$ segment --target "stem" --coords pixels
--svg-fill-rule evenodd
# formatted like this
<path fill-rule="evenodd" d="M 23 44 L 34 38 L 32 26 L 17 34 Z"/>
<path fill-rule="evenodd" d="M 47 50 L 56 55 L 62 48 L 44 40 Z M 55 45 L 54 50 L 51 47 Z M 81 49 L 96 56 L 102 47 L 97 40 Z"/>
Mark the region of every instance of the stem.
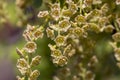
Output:
<path fill-rule="evenodd" d="M 83 1 L 82 0 L 78 0 L 80 1 L 80 14 L 82 14 L 82 7 Z"/>
<path fill-rule="evenodd" d="M 114 22 L 114 26 L 115 26 L 117 32 L 119 32 L 120 30 L 116 22 Z"/>
<path fill-rule="evenodd" d="M 41 26 L 45 26 L 48 22 L 49 18 L 48 16 L 45 20 L 44 24 Z"/>

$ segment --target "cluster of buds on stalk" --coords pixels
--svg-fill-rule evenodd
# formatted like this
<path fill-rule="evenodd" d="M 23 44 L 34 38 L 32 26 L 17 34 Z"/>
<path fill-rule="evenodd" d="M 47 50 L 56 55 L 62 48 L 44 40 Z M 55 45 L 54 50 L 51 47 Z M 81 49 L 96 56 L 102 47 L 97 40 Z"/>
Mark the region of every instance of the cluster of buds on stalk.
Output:
<path fill-rule="evenodd" d="M 60 70 L 59 69 L 57 75 L 54 76 L 53 78 L 54 80 L 94 80 L 95 79 L 95 74 L 94 74 L 95 70 L 94 70 L 100 60 L 97 59 L 97 54 L 94 52 L 95 50 L 94 50 L 97 44 L 97 41 L 99 41 L 97 37 L 101 37 L 101 35 L 102 33 L 105 33 L 105 34 L 113 34 L 112 38 L 114 39 L 115 43 L 113 43 L 111 42 L 112 46 L 115 48 L 115 56 L 117 60 L 120 61 L 120 49 L 115 46 L 118 42 L 120 42 L 120 32 L 119 31 L 120 28 L 120 18 L 119 17 L 120 15 L 117 14 L 112 14 L 112 10 L 110 9 L 110 4 L 106 3 L 106 2 L 102 2 L 102 0 L 66 0 L 63 2 L 63 5 L 60 4 L 60 1 L 58 0 L 57 2 L 54 3 L 48 3 L 50 10 L 40 11 L 37 16 L 38 16 L 38 18 L 44 18 L 45 19 L 45 26 L 47 26 L 47 27 L 45 27 L 45 31 L 46 31 L 47 37 L 50 38 L 53 41 L 53 43 L 49 43 L 48 46 L 50 48 L 52 60 L 55 65 L 62 67 Z M 30 55 L 35 52 L 36 49 L 36 45 L 34 41 L 36 41 L 38 38 L 42 38 L 43 37 L 43 30 L 44 30 L 44 28 L 43 27 L 30 26 L 29 24 L 26 30 L 24 31 L 23 35 L 28 43 L 25 46 L 22 50 L 17 50 L 17 51 L 22 58 L 21 58 L 18 61 L 18 68 L 22 72 L 23 75 L 29 75 L 29 78 L 30 80 L 35 80 L 33 79 L 33 76 L 35 77 L 36 80 L 36 77 L 34 76 L 37 75 L 38 76 L 39 75 L 39 71 L 36 70 L 35 71 L 31 71 L 31 67 L 32 65 L 38 65 L 38 63 L 40 59 L 40 57 L 38 56 L 32 59 L 32 63 L 29 64 L 27 61 L 28 61 L 29 56 L 27 56 L 25 57 L 26 53 L 28 53 L 28 55 Z M 119 0 L 113 1 L 114 4 L 118 6 L 119 5 Z M 118 31 L 117 33 L 113 34 L 113 32 L 114 30 Z M 23 78 L 19 79 L 22 80 Z M 116 18 L 116 21 L 114 20 Z M 36 62 L 33 61 L 36 60 Z M 32 74 L 35 74 L 35 75 L 32 75 Z M 116 17 L 114 17 L 115 15 Z M 112 22 L 114 22 L 113 24 Z M 100 38 L 101 40 L 102 38 Z"/>
<path fill-rule="evenodd" d="M 116 25 L 117 31 L 116 33 L 112 35 L 112 37 L 114 41 L 112 42 L 111 43 L 112 47 L 114 48 L 115 56 L 117 62 L 117 66 L 120 67 L 120 61 L 119 63 L 120 59 L 120 49 L 119 45 L 120 39 L 120 28 L 119 30 L 120 24 L 120 18 L 117 17 L 116 21 Z"/>
<path fill-rule="evenodd" d="M 35 52 L 37 48 L 36 40 L 43 37 L 43 33 L 44 29 L 41 25 L 40 27 L 35 26 L 27 25 L 27 29 L 24 31 L 23 35 L 26 41 L 27 41 L 23 48 L 21 49 L 16 48 L 16 50 L 18 54 L 20 57 L 17 62 L 17 67 L 20 72 L 22 76 L 22 77 L 17 76 L 18 80 L 37 80 L 37 79 L 40 74 L 40 72 L 36 69 L 37 70 L 32 70 L 32 68 L 35 68 L 33 67 L 38 66 L 41 60 L 41 56 L 37 55 L 35 56 L 33 55 L 37 52 Z"/>
<path fill-rule="evenodd" d="M 117 28 L 112 24 L 111 23 L 111 18 L 114 16 L 111 14 L 109 14 L 110 10 L 109 6 L 111 6 L 107 3 L 103 3 L 102 0 L 81 0 L 77 1 L 71 0 L 66 0 L 63 6 L 61 7 L 59 1 L 53 4 L 49 4 L 50 6 L 50 11 L 40 11 L 40 13 L 38 15 L 39 18 L 44 17 L 48 17 L 46 18 L 53 19 L 48 22 L 48 26 L 46 30 L 48 38 L 49 38 L 55 42 L 55 44 L 51 44 L 47 45 L 49 46 L 51 51 L 51 55 L 53 59 L 53 63 L 54 63 L 60 66 L 64 66 L 68 68 L 66 69 L 69 69 L 69 73 L 73 72 L 76 75 L 73 75 L 73 80 L 79 80 L 80 78 L 81 77 L 86 80 L 94 80 L 95 77 L 93 69 L 91 72 L 91 68 L 95 67 L 98 62 L 96 55 L 93 51 L 94 51 L 97 41 L 98 40 L 92 37 L 93 36 L 99 36 L 100 33 L 105 33 L 110 34 Z M 83 60 L 83 61 L 88 57 L 89 57 L 87 62 L 85 65 L 82 61 L 78 62 L 84 66 L 84 68 L 79 70 L 83 70 L 83 72 L 79 72 L 75 73 L 73 69 L 76 67 L 72 67 L 72 68 L 68 65 L 70 65 L 69 61 L 72 61 L 71 58 L 76 55 L 81 57 Z M 65 75 L 61 75 L 60 72 L 60 71 L 58 71 L 60 79 L 69 79 L 68 74 L 65 78 Z M 54 78 L 55 80 L 59 80 L 59 78 L 55 76 Z M 117 1 L 113 3 L 115 3 L 118 5 L 119 0 L 115 0 Z M 117 19 L 117 23 L 119 24 L 119 19 Z M 73 66 L 78 66 L 78 64 L 76 64 Z M 99 6 L 94 8 L 93 7 L 93 6 Z M 89 67 L 90 69 L 90 70 L 86 68 Z"/>

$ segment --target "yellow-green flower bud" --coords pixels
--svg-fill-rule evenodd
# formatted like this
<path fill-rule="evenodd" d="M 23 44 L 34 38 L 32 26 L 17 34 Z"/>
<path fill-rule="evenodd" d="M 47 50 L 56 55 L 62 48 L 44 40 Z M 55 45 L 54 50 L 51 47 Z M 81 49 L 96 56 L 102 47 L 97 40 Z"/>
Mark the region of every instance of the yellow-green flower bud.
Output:
<path fill-rule="evenodd" d="M 58 59 L 58 60 L 57 64 L 61 66 L 63 66 L 67 64 L 68 62 L 68 58 L 65 56 L 60 56 Z"/>
<path fill-rule="evenodd" d="M 55 37 L 54 30 L 52 30 L 49 28 L 46 29 L 47 35 L 47 37 L 53 39 L 51 40 L 55 39 Z"/>
<path fill-rule="evenodd" d="M 102 2 L 102 0 L 93 0 L 93 4 L 95 5 L 103 3 Z"/>
<path fill-rule="evenodd" d="M 18 59 L 17 64 L 17 68 L 24 68 L 28 67 L 27 61 L 23 58 L 19 58 L 21 59 Z"/>
<path fill-rule="evenodd" d="M 59 22 L 59 30 L 61 31 L 65 31 L 66 32 L 71 26 L 70 22 L 68 21 L 70 20 L 65 19 Z"/>
<path fill-rule="evenodd" d="M 39 56 L 36 56 L 32 59 L 31 66 L 35 66 L 39 65 L 39 64 L 41 60 L 41 56 L 37 55 Z"/>
<path fill-rule="evenodd" d="M 120 42 L 120 32 L 118 32 L 114 34 L 113 33 L 112 38 L 115 40 L 113 41 Z"/>
<path fill-rule="evenodd" d="M 100 29 L 98 24 L 92 23 L 88 23 L 88 25 L 84 25 L 83 28 L 84 30 L 91 31 L 98 33 L 100 32 Z"/>
<path fill-rule="evenodd" d="M 43 38 L 43 34 L 44 36 L 43 32 L 43 30 L 44 32 L 43 27 L 41 27 L 37 29 L 33 34 L 33 38 L 36 40 L 39 38 Z"/>
<path fill-rule="evenodd" d="M 51 10 L 60 10 L 60 4 L 58 3 L 53 3 L 55 4 L 51 4 Z"/>
<path fill-rule="evenodd" d="M 104 27 L 104 31 L 110 33 L 112 33 L 115 28 L 114 29 L 113 25 L 108 25 Z"/>
<path fill-rule="evenodd" d="M 64 50 L 63 54 L 66 55 L 71 51 L 72 47 L 72 45 L 70 44 L 67 46 L 66 47 Z"/>
<path fill-rule="evenodd" d="M 37 80 L 37 79 L 40 74 L 41 73 L 37 70 L 34 70 L 30 75 L 29 80 Z"/>
<path fill-rule="evenodd" d="M 74 29 L 74 35 L 76 35 L 78 37 L 86 37 L 87 34 L 84 30 L 84 29 L 78 27 Z"/>
<path fill-rule="evenodd" d="M 84 16 L 80 15 L 79 14 L 76 18 L 75 16 L 75 21 L 78 23 L 82 22 L 80 23 L 82 23 L 86 21 Z"/>
<path fill-rule="evenodd" d="M 55 58 L 60 57 L 62 54 L 60 50 L 58 49 L 56 49 L 52 51 L 51 56 Z"/>
<path fill-rule="evenodd" d="M 103 14 L 104 16 L 107 11 L 108 13 L 109 7 L 107 3 L 105 4 L 101 7 L 101 10 Z"/>
<path fill-rule="evenodd" d="M 40 11 L 37 16 L 38 16 L 38 18 L 46 17 L 49 13 L 47 12 L 49 11 Z"/>
<path fill-rule="evenodd" d="M 57 46 L 61 46 L 65 45 L 66 37 L 61 35 L 58 35 L 55 40 Z"/>
<path fill-rule="evenodd" d="M 72 78 L 72 80 L 79 80 L 81 79 L 77 76 L 75 74 Z"/>
<path fill-rule="evenodd" d="M 116 0 L 116 5 L 120 5 L 120 0 Z"/>
<path fill-rule="evenodd" d="M 75 2 L 70 2 L 69 4 L 69 8 L 73 13 L 74 14 L 77 12 L 78 8 L 79 7 L 75 4 L 73 3 Z"/>
<path fill-rule="evenodd" d="M 55 77 L 54 75 L 53 80 L 61 80 L 56 76 Z"/>
<path fill-rule="evenodd" d="M 18 48 L 16 48 L 16 51 L 20 57 L 24 57 L 22 50 L 21 50 Z"/>
<path fill-rule="evenodd" d="M 119 60 L 120 62 L 120 48 L 116 48 L 114 51 L 115 51 L 115 56 L 118 62 Z"/>
<path fill-rule="evenodd" d="M 37 48 L 37 46 L 35 42 L 29 41 L 29 43 L 28 41 L 24 47 L 25 51 L 29 53 L 34 53 Z"/>
<path fill-rule="evenodd" d="M 55 10 L 57 9 L 53 10 L 52 9 L 51 14 L 52 18 L 56 21 L 58 21 L 60 16 L 60 10 Z"/>
<path fill-rule="evenodd" d="M 95 76 L 91 71 L 87 71 L 86 73 L 85 80 L 94 80 Z"/>
<path fill-rule="evenodd" d="M 117 18 L 116 21 L 120 27 L 120 18 Z"/>
<path fill-rule="evenodd" d="M 71 10 L 68 9 L 66 10 L 63 9 L 62 12 L 62 17 L 65 18 L 70 19 L 70 18 L 73 14 Z"/>
<path fill-rule="evenodd" d="M 87 5 L 91 5 L 93 2 L 93 0 L 84 0 L 84 3 Z"/>
<path fill-rule="evenodd" d="M 17 75 L 17 80 L 25 80 L 25 78 L 23 76 L 22 78 L 18 76 Z"/>

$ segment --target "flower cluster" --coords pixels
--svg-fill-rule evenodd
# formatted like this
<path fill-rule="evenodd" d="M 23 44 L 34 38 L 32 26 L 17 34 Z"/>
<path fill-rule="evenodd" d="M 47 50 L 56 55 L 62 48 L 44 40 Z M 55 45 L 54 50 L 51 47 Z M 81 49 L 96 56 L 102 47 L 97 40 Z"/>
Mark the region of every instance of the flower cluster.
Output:
<path fill-rule="evenodd" d="M 26 30 L 24 31 L 23 35 L 25 39 L 27 42 L 22 49 L 18 49 L 18 47 L 16 50 L 19 56 L 20 56 L 20 60 L 19 58 L 17 62 L 17 67 L 19 71 L 20 71 L 23 76 L 24 77 L 18 77 L 20 76 L 16 77 L 19 79 L 17 80 L 27 80 L 25 79 L 30 80 L 37 80 L 37 78 L 40 74 L 41 73 L 37 70 L 32 70 L 32 68 L 38 65 L 39 65 L 39 64 L 41 60 L 41 56 L 38 55 L 32 58 L 32 57 L 35 52 L 37 48 L 37 45 L 35 41 L 39 38 L 42 38 L 43 36 L 43 31 L 44 31 L 43 27 L 36 28 L 38 27 L 36 26 L 34 26 L 28 25 Z"/>
<path fill-rule="evenodd" d="M 107 2 L 102 2 L 102 0 L 65 0 L 64 4 L 62 5 L 61 5 L 59 0 L 57 2 L 53 3 L 49 3 L 50 10 L 41 11 L 37 14 L 38 18 L 45 18 L 45 25 L 49 26 L 45 29 L 46 31 L 47 37 L 51 39 L 54 43 L 49 43 L 48 45 L 49 49 L 50 47 L 52 60 L 55 65 L 62 67 L 58 72 L 53 78 L 55 80 L 94 80 L 95 78 L 95 71 L 96 67 L 99 62 L 99 61 L 95 52 L 94 51 L 96 50 L 94 50 L 97 44 L 98 38 L 95 38 L 100 36 L 100 40 L 101 39 L 101 35 L 102 33 L 109 34 L 113 34 L 112 39 L 113 38 L 115 42 L 113 42 L 109 43 L 113 46 L 115 52 L 115 56 L 118 62 L 119 60 L 120 62 L 120 50 L 118 46 L 117 45 L 120 41 L 120 28 L 119 30 L 120 25 L 120 21 L 119 14 L 113 14 L 111 9 L 110 8 L 110 4 L 106 3 Z M 27 29 L 24 31 L 23 35 L 25 38 L 27 42 L 23 50 L 17 50 L 17 51 L 21 57 L 24 57 L 24 54 L 20 54 L 24 52 L 27 53 L 34 53 L 36 49 L 36 45 L 34 41 L 35 41 L 39 38 L 42 38 L 44 29 L 42 26 L 38 27 L 28 25 Z M 36 70 L 32 72 L 31 71 L 31 66 L 39 64 L 40 56 L 36 56 L 38 57 L 33 58 L 31 63 L 30 66 L 26 60 L 27 59 L 21 58 L 18 62 L 18 69 L 24 72 L 20 72 L 23 74 L 27 74 L 31 72 L 29 75 L 30 80 L 34 80 L 39 74 L 40 73 Z M 113 2 L 115 5 L 119 5 L 119 0 L 117 0 Z M 117 31 L 114 35 L 113 32 L 115 31 L 113 30 Z M 119 67 L 120 65 L 119 66 L 120 63 L 118 63 Z"/>
<path fill-rule="evenodd" d="M 114 41 L 115 42 L 111 42 L 112 47 L 113 46 L 115 54 L 115 59 L 116 57 L 118 67 L 120 67 L 119 60 L 120 62 L 120 49 L 118 45 L 120 41 L 120 32 L 119 31 L 117 32 L 116 33 L 112 35 L 112 37 Z"/>
<path fill-rule="evenodd" d="M 72 58 L 72 56 L 83 56 L 83 58 L 86 58 L 86 54 L 91 54 L 94 48 L 95 44 L 96 41 L 92 38 L 88 36 L 90 36 L 90 32 L 97 34 L 96 35 L 101 32 L 105 31 L 109 33 L 111 33 L 112 32 L 114 28 L 110 23 L 108 19 L 109 18 L 105 16 L 105 11 L 103 14 L 103 10 L 105 10 L 107 6 L 107 4 L 104 4 L 101 9 L 98 9 L 96 8 L 92 10 L 86 11 L 87 8 L 92 7 L 92 3 L 93 5 L 97 5 L 101 4 L 101 0 L 97 1 L 90 1 L 88 0 L 75 2 L 71 0 L 67 0 L 64 5 L 62 9 L 60 6 L 60 3 L 58 2 L 53 4 L 49 4 L 50 6 L 50 11 L 40 11 L 38 15 L 39 18 L 45 17 L 49 19 L 53 19 L 48 22 L 48 26 L 46 30 L 47 36 L 49 38 L 55 42 L 55 44 L 50 44 L 48 45 L 51 51 L 51 55 L 53 59 L 53 63 L 60 66 L 64 66 L 68 64 L 69 64 L 70 58 Z M 79 80 L 80 77 L 85 78 L 90 77 L 89 79 L 91 80 L 95 77 L 94 76 L 93 72 L 90 71 L 85 68 L 85 71 L 81 72 L 77 71 L 77 73 L 76 73 L 73 71 L 68 71 L 76 74 L 73 76 L 73 80 Z M 96 62 L 97 58 L 94 59 L 89 62 L 88 60 L 87 66 L 89 67 L 93 67 Z M 59 76 L 59 74 L 57 75 L 61 78 L 68 79 L 68 76 L 62 75 L 62 77 Z M 92 56 L 96 55 L 94 54 L 95 55 L 90 55 L 89 60 Z M 82 74 L 78 75 L 79 73 L 83 73 L 83 76 Z M 83 63 L 81 62 L 77 62 L 81 64 Z M 78 66 L 78 64 L 73 65 L 76 66 Z M 67 66 L 68 68 L 71 66 Z M 81 53 L 83 54 L 78 54 Z M 85 63 L 84 65 L 86 65 Z M 72 70 L 71 68 L 70 70 Z M 83 68 L 82 70 L 84 70 Z M 55 79 L 56 80 L 56 76 Z M 69 76 L 70 78 L 70 75 Z M 85 76 L 86 74 L 86 77 Z"/>

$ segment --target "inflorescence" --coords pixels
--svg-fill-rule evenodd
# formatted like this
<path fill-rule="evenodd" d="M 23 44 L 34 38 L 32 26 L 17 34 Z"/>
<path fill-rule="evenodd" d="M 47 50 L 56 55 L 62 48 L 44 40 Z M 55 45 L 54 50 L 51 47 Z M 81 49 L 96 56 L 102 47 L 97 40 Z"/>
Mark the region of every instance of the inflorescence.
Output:
<path fill-rule="evenodd" d="M 47 36 L 47 37 L 51 39 L 54 43 L 49 43 L 48 45 L 49 49 L 50 47 L 52 60 L 55 65 L 62 67 L 58 72 L 53 78 L 53 80 L 94 80 L 95 78 L 95 70 L 94 70 L 96 66 L 99 62 L 95 53 L 94 54 L 94 50 L 96 46 L 98 40 L 95 37 L 100 35 L 102 33 L 113 34 L 112 37 L 110 44 L 113 46 L 115 53 L 116 60 L 118 61 L 117 65 L 120 66 L 120 49 L 117 45 L 120 41 L 120 17 L 119 13 L 112 13 L 112 11 L 110 7 L 110 4 L 106 3 L 101 0 L 65 0 L 63 5 L 61 5 L 59 0 L 54 3 L 48 3 L 50 9 L 49 10 L 41 11 L 37 14 L 38 18 L 42 18 L 45 19 L 45 23 L 41 26 L 38 27 L 29 25 L 27 27 L 23 34 L 24 37 L 27 42 L 23 48 L 24 49 L 18 49 L 17 47 L 17 52 L 20 56 L 22 58 L 18 59 L 17 66 L 18 69 L 24 77 L 20 78 L 19 76 L 17 80 L 25 80 L 25 78 L 28 78 L 28 80 L 36 80 L 40 73 L 38 70 L 32 70 L 32 67 L 37 66 L 41 60 L 41 56 L 35 56 L 33 59 L 32 56 L 35 52 L 37 48 L 37 45 L 35 41 L 39 38 L 42 38 L 44 35 L 44 30 Z M 120 0 L 113 1 L 113 5 L 117 5 L 116 6 L 120 5 Z M 115 35 L 113 32 L 116 31 Z"/>

